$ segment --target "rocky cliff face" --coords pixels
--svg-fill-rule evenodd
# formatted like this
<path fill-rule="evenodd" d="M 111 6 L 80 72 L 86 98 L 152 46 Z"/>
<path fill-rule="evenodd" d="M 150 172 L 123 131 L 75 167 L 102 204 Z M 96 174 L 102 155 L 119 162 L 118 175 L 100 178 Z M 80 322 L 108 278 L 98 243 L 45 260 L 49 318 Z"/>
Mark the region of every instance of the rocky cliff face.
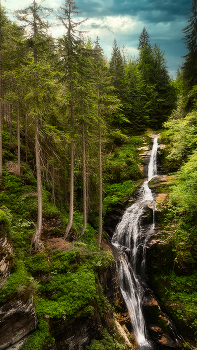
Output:
<path fill-rule="evenodd" d="M 92 339 L 101 339 L 101 334 L 104 327 L 110 332 L 114 332 L 113 315 L 113 310 L 117 295 L 118 287 L 118 280 L 115 263 L 114 261 L 108 267 L 98 269 L 98 284 L 103 291 L 104 295 L 108 300 L 111 308 L 101 313 L 98 306 L 95 301 L 94 309 L 94 313 L 92 317 L 79 316 L 65 321 L 62 319 L 52 319 L 47 315 L 44 316 L 48 324 L 49 330 L 55 340 L 55 344 L 49 344 L 45 349 L 56 350 L 85 350 L 86 346 L 90 343 Z M 20 299 L 4 304 L 0 309 L 0 349 L 5 349 L 9 350 L 14 349 L 20 349 L 21 343 L 13 348 L 12 345 L 15 344 L 24 337 L 36 329 L 37 325 L 37 321 L 35 309 L 32 296 L 26 301 Z"/>
<path fill-rule="evenodd" d="M 32 296 L 25 300 L 19 299 L 6 303 L 0 307 L 0 349 L 6 349 L 10 346 L 16 343 L 21 339 L 32 331 L 36 329 L 37 321 L 35 309 L 33 301 L 33 297 Z M 12 244 L 7 240 L 7 236 L 5 236 L 0 239 L 0 288 L 2 288 L 6 282 L 9 275 L 12 263 L 12 259 L 13 249 Z"/>
<path fill-rule="evenodd" d="M 0 309 L 0 349 L 5 349 L 11 345 L 17 342 L 32 331 L 36 329 L 37 324 L 37 320 L 33 301 L 33 297 L 31 297 L 25 302 L 22 300 L 18 300 L 4 304 Z"/>
<path fill-rule="evenodd" d="M 101 287 L 102 285 L 103 292 L 105 296 L 108 300 L 111 306 L 109 310 L 104 312 L 101 314 L 99 310 L 97 305 L 95 305 L 94 310 L 94 315 L 91 317 L 79 317 L 74 319 L 69 320 L 69 322 L 65 322 L 62 320 L 49 319 L 48 322 L 50 330 L 52 334 L 55 339 L 55 345 L 51 345 L 50 349 L 65 350 L 85 350 L 86 346 L 90 343 L 92 339 L 101 339 L 101 334 L 104 327 L 110 332 L 114 332 L 113 317 L 113 310 L 115 302 L 117 297 L 118 285 L 118 280 L 115 262 L 113 262 L 109 267 L 100 269 L 98 271 L 98 280 Z"/>

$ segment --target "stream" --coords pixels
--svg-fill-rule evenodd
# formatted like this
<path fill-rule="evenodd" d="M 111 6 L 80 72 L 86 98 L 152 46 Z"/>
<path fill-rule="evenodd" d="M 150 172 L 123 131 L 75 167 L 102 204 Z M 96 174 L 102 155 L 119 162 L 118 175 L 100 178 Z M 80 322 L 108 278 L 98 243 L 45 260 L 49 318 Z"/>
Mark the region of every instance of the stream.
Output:
<path fill-rule="evenodd" d="M 145 321 L 142 311 L 142 304 L 145 293 L 146 284 L 145 281 L 146 254 L 146 247 L 150 237 L 155 231 L 155 201 L 152 193 L 147 183 L 157 174 L 157 158 L 158 138 L 157 134 L 154 139 L 148 167 L 148 179 L 143 183 L 139 189 L 138 197 L 134 204 L 129 207 L 125 212 L 120 222 L 117 226 L 114 234 L 112 238 L 112 243 L 117 253 L 118 258 L 116 259 L 119 276 L 119 283 L 121 292 L 127 307 L 136 341 L 138 345 L 138 350 L 149 350 L 155 348 L 147 336 Z M 145 226 L 142 223 L 147 207 L 151 208 L 153 215 L 152 223 Z"/>

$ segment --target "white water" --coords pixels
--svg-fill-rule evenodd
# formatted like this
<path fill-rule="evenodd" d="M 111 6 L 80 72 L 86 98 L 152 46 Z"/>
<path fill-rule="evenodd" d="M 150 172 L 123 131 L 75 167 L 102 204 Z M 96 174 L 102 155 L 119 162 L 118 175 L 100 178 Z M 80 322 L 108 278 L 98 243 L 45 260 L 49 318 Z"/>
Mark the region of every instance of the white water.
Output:
<path fill-rule="evenodd" d="M 153 195 L 147 183 L 157 174 L 157 164 L 156 159 L 157 157 L 158 137 L 155 135 L 148 168 L 148 180 L 144 182 L 140 189 L 138 198 L 134 204 L 125 211 L 121 221 L 117 226 L 114 234 L 112 238 L 112 244 L 118 249 L 119 255 L 117 262 L 119 276 L 120 290 L 127 306 L 136 340 L 138 344 L 138 349 L 151 349 L 152 345 L 148 340 L 146 334 L 146 329 L 144 319 L 142 312 L 142 305 L 144 293 L 144 290 L 141 277 L 144 273 L 146 258 L 146 246 L 149 238 L 154 232 L 155 225 L 154 220 L 154 209 L 155 205 Z M 148 205 L 153 211 L 153 221 L 151 225 L 147 225 L 146 233 L 141 224 L 142 217 Z"/>

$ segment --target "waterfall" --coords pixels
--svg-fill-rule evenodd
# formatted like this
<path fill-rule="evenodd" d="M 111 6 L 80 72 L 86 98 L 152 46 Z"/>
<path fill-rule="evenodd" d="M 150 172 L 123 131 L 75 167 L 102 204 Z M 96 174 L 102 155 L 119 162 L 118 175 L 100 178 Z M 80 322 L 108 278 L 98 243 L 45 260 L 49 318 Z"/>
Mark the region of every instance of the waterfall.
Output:
<path fill-rule="evenodd" d="M 119 273 L 119 277 L 120 289 L 128 310 L 132 325 L 134 334 L 140 350 L 153 349 L 153 347 L 147 337 L 145 323 L 142 311 L 142 305 L 144 294 L 143 280 L 146 258 L 146 247 L 148 240 L 153 233 L 155 228 L 154 215 L 155 205 L 153 195 L 147 183 L 157 174 L 157 159 L 158 137 L 155 135 L 149 163 L 148 170 L 148 180 L 144 181 L 139 190 L 139 196 L 135 203 L 125 211 L 121 221 L 117 226 L 114 234 L 112 238 L 112 243 L 117 251 L 117 266 Z M 141 224 L 142 217 L 145 213 L 147 206 L 153 210 L 153 224 L 147 225 L 146 232 L 143 228 Z"/>

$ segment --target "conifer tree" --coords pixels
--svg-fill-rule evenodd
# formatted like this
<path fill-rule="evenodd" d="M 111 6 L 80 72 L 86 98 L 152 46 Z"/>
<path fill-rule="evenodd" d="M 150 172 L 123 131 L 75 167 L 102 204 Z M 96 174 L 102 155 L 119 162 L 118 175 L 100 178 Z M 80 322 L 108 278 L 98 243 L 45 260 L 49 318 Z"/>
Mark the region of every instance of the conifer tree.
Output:
<path fill-rule="evenodd" d="M 0 181 L 2 177 L 2 137 L 3 119 L 3 107 L 2 96 L 3 98 L 2 88 L 3 64 L 2 65 L 3 57 L 2 52 L 5 39 L 4 37 L 5 35 L 6 18 L 4 9 L 2 8 L 1 1 L 0 2 Z"/>
<path fill-rule="evenodd" d="M 102 136 L 106 127 L 106 119 L 110 120 L 109 115 L 116 111 L 117 107 L 119 101 L 115 95 L 114 97 L 114 88 L 111 84 L 107 68 L 105 62 L 102 48 L 100 46 L 99 41 L 98 36 L 95 45 L 95 53 L 96 51 L 94 62 L 94 68 L 95 74 L 94 72 L 96 87 L 96 93 L 97 91 L 96 100 L 96 113 L 97 119 L 98 141 L 98 149 L 99 171 L 99 228 L 97 245 L 100 250 L 102 236 L 102 197 L 103 187 L 102 164 Z"/>
<path fill-rule="evenodd" d="M 34 0 L 33 1 L 30 6 L 23 10 L 17 11 L 17 18 L 25 23 L 25 27 L 27 27 L 30 34 L 28 34 L 28 43 L 32 49 L 34 69 L 34 84 L 33 88 L 34 94 L 34 99 L 32 102 L 32 113 L 35 119 L 35 148 L 36 158 L 37 180 L 38 204 L 38 211 L 37 226 L 35 234 L 33 235 L 32 242 L 31 246 L 36 250 L 43 247 L 41 240 L 42 220 L 42 180 L 41 175 L 40 142 L 39 131 L 40 123 L 41 107 L 39 103 L 39 83 L 38 64 L 40 60 L 44 36 L 43 35 L 48 28 L 48 23 L 42 19 L 47 16 L 51 13 L 51 10 L 42 6 L 37 4 L 38 3 Z"/>
<path fill-rule="evenodd" d="M 184 40 L 188 53 L 185 57 L 185 61 L 182 68 L 183 72 L 183 78 L 185 85 L 185 95 L 189 95 L 188 94 L 190 90 L 190 96 L 186 96 L 186 110 L 190 110 L 193 106 L 197 97 L 196 88 L 194 88 L 197 84 L 197 0 L 193 0 L 190 9 L 189 13 L 191 13 L 191 15 L 189 20 L 189 24 L 183 29 L 183 33 L 185 34 Z M 191 90 L 193 89 L 193 93 Z"/>
<path fill-rule="evenodd" d="M 150 47 L 151 47 L 149 35 L 145 27 L 144 27 L 140 35 L 139 40 L 138 49 L 144 48 L 145 46 Z"/>
<path fill-rule="evenodd" d="M 110 62 L 110 66 L 109 70 L 112 80 L 112 82 L 115 88 L 115 90 L 118 95 L 118 97 L 122 97 L 122 93 L 124 85 L 124 65 L 123 60 L 119 47 L 118 47 L 116 39 L 114 39 L 114 41 L 112 49 L 112 54 Z"/>
<path fill-rule="evenodd" d="M 72 227 L 73 220 L 74 202 L 74 129 L 75 125 L 74 106 L 74 90 L 75 70 L 74 68 L 76 60 L 76 53 L 78 42 L 76 33 L 79 35 L 79 31 L 75 28 L 85 21 L 82 21 L 77 23 L 72 20 L 72 14 L 78 14 L 77 8 L 73 0 L 66 0 L 64 7 L 60 7 L 58 18 L 66 28 L 67 32 L 62 41 L 61 39 L 62 52 L 64 59 L 62 67 L 65 71 L 64 75 L 66 84 L 68 81 L 68 90 L 70 94 L 69 102 L 70 112 L 71 141 L 70 146 L 70 196 L 69 217 L 67 227 L 66 226 L 65 239 L 66 239 Z"/>

